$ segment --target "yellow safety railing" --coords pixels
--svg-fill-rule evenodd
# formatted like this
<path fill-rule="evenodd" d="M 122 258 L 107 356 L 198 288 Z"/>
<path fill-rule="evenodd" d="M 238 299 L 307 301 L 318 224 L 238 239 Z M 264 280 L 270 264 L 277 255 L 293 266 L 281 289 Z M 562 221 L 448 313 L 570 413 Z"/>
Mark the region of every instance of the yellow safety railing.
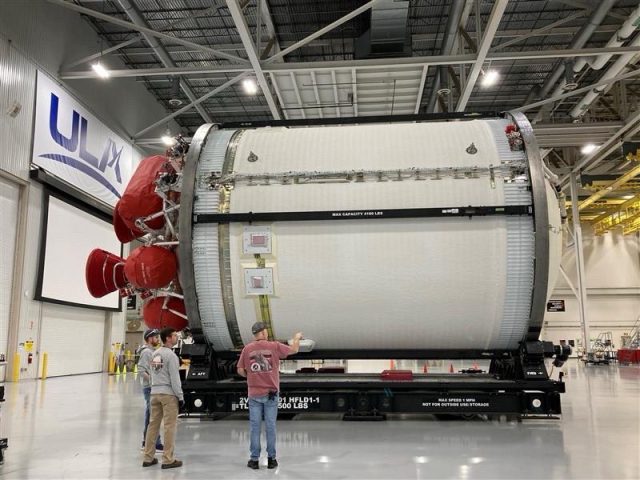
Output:
<path fill-rule="evenodd" d="M 47 378 L 48 368 L 48 353 L 44 351 L 42 358 L 42 362 L 41 379 L 43 380 Z"/>
<path fill-rule="evenodd" d="M 13 359 L 13 364 L 12 381 L 14 382 L 18 382 L 20 377 L 20 362 L 21 358 L 19 353 L 15 353 Z"/>

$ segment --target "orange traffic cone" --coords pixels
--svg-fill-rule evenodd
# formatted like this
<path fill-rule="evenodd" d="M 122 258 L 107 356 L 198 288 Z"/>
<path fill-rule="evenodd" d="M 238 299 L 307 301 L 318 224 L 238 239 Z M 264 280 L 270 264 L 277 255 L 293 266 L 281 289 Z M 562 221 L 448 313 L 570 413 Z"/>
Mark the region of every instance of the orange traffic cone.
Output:
<path fill-rule="evenodd" d="M 450 365 L 449 373 L 454 373 L 454 368 L 452 362 Z"/>
<path fill-rule="evenodd" d="M 423 369 L 423 373 L 428 373 L 428 369 L 427 362 L 424 362 Z"/>
<path fill-rule="evenodd" d="M 390 360 L 390 370 L 394 370 L 395 368 L 395 364 L 394 360 Z"/>

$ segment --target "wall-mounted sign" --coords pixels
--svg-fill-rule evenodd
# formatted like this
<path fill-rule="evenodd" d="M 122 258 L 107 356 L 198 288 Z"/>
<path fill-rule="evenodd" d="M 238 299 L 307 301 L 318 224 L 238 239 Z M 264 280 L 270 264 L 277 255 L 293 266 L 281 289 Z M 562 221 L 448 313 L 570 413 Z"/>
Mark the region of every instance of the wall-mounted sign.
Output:
<path fill-rule="evenodd" d="M 565 301 L 563 300 L 552 300 L 554 299 L 547 301 L 547 312 L 565 312 Z"/>
<path fill-rule="evenodd" d="M 36 107 L 32 162 L 88 194 L 113 206 L 121 196 L 131 176 L 133 166 L 132 147 L 130 143 L 115 134 L 86 109 L 69 93 L 43 73 L 38 71 L 37 80 Z"/>

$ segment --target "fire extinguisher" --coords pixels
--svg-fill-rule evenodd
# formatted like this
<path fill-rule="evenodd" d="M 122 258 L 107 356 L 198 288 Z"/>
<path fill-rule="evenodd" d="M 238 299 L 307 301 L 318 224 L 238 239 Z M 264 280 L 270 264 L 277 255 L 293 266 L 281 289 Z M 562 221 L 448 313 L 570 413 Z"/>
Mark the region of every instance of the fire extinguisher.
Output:
<path fill-rule="evenodd" d="M 29 352 L 31 353 L 28 353 L 27 362 L 29 365 L 32 364 L 33 360 L 33 353 Z"/>

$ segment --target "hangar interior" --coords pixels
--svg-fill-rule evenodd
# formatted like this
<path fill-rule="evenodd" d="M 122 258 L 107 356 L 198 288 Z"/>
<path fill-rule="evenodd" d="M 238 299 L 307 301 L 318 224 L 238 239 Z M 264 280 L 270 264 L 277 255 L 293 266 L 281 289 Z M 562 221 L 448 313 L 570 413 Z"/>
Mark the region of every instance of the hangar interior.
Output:
<path fill-rule="evenodd" d="M 631 0 L 1 0 L 0 5 L 0 138 L 5 148 L 0 163 L 0 393 L 0 473 L 8 478 L 140 478 L 157 474 L 139 469 L 143 406 L 135 358 L 147 326 L 190 327 L 181 342 L 187 410 L 180 418 L 176 449 L 185 466 L 175 476 L 246 478 L 248 428 L 242 400 L 247 385 L 233 375 L 239 349 L 251 340 L 250 324 L 264 320 L 272 337 L 284 341 L 300 329 L 307 335 L 300 355 L 281 364 L 284 399 L 278 429 L 281 478 L 640 478 L 640 31 L 640 2 Z M 127 265 L 152 249 L 168 278 L 153 284 L 139 280 Z M 109 275 L 90 275 L 92 260 L 102 273 L 110 265 Z"/>

